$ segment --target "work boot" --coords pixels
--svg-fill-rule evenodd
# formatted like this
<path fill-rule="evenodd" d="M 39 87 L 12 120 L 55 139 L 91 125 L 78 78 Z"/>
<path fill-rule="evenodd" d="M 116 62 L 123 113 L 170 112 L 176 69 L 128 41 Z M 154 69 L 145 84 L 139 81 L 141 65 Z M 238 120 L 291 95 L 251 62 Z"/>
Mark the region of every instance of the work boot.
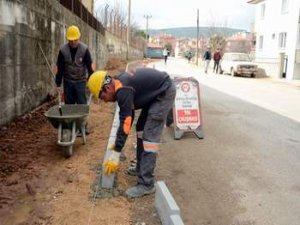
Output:
<path fill-rule="evenodd" d="M 137 172 L 136 166 L 130 166 L 129 168 L 128 166 L 127 173 L 128 175 L 133 176 L 137 176 L 138 174 L 138 170 Z"/>
<path fill-rule="evenodd" d="M 89 135 L 90 133 L 90 131 L 88 127 L 86 127 L 85 132 L 86 135 Z"/>
<path fill-rule="evenodd" d="M 82 137 L 82 133 L 81 130 L 78 130 L 77 135 L 77 137 Z"/>
<path fill-rule="evenodd" d="M 124 152 L 122 150 L 120 156 L 120 161 L 125 161 L 127 158 Z"/>
<path fill-rule="evenodd" d="M 146 187 L 146 186 L 139 184 L 137 185 L 132 187 L 126 190 L 126 195 L 130 198 L 136 198 L 155 193 L 155 187 L 149 188 Z"/>
<path fill-rule="evenodd" d="M 90 133 L 89 129 L 87 126 L 85 129 L 85 135 L 89 135 Z M 79 129 L 77 135 L 77 137 L 82 137 L 82 134 L 81 129 Z"/>

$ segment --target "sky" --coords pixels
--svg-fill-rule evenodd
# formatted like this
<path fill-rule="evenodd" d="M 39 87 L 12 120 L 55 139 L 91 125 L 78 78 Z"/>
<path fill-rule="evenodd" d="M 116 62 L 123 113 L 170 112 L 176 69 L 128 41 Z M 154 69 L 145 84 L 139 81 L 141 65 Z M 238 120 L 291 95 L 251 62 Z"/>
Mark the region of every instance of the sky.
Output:
<path fill-rule="evenodd" d="M 246 2 L 249 0 L 131 0 L 131 21 L 134 21 L 138 25 L 140 29 L 146 29 L 146 20 L 143 16 L 148 15 L 152 17 L 148 21 L 148 29 L 159 29 L 179 27 L 197 26 L 197 9 L 199 9 L 199 26 L 216 26 L 244 29 L 250 31 L 251 25 L 254 22 L 255 6 Z M 99 12 L 108 4 L 110 9 L 117 5 L 119 5 L 123 12 L 127 14 L 129 0 L 95 0 L 95 9 Z"/>

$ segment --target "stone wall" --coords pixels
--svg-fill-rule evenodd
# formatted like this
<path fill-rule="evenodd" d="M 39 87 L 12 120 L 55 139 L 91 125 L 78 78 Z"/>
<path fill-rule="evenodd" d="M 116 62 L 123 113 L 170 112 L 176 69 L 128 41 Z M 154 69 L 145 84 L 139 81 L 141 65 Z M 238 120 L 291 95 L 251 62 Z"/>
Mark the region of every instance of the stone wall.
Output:
<path fill-rule="evenodd" d="M 80 40 L 87 44 L 91 52 L 93 60 L 96 65 L 96 69 L 102 69 L 110 55 L 121 57 L 126 57 L 126 44 L 110 34 L 104 36 L 97 32 L 78 17 L 65 8 L 57 0 L 0 0 L 0 7 L 0 100 L 1 104 L 0 113 L 0 125 L 7 123 L 17 116 L 22 115 L 40 105 L 46 98 L 48 94 L 55 86 L 52 76 L 48 69 L 44 58 L 38 46 L 39 42 L 51 65 L 54 66 L 60 46 L 66 42 L 65 37 L 66 28 L 72 24 L 79 26 L 82 35 Z M 142 50 L 130 48 L 129 52 L 131 58 L 140 58 L 144 55 Z M 108 52 L 108 44 L 117 46 L 115 50 Z"/>

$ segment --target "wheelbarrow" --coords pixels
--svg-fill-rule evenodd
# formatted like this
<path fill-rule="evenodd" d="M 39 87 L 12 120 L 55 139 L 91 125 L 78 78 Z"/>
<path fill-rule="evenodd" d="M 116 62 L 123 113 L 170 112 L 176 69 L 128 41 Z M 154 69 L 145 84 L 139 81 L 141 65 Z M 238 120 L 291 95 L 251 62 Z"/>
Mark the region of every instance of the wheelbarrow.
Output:
<path fill-rule="evenodd" d="M 59 91 L 58 95 L 59 105 L 53 106 L 44 114 L 49 120 L 54 127 L 58 129 L 58 139 L 57 144 L 61 146 L 63 150 L 64 155 L 66 158 L 70 157 L 73 153 L 73 145 L 78 134 L 80 130 L 82 135 L 84 145 L 86 142 L 86 135 L 85 131 L 86 123 L 86 118 L 89 113 L 89 106 L 92 99 L 91 94 L 87 105 L 83 104 L 73 105 L 62 105 L 61 97 L 61 93 Z M 55 81 L 56 77 L 44 52 L 39 42 L 38 45 L 45 60 L 54 81 Z"/>
<path fill-rule="evenodd" d="M 62 148 L 64 156 L 68 159 L 73 153 L 73 145 L 77 136 L 80 131 L 82 135 L 83 143 L 84 145 L 86 142 L 86 135 L 85 131 L 86 125 L 86 119 L 89 113 L 89 105 L 81 104 L 73 105 L 57 105 L 52 107 L 44 114 L 52 124 L 54 128 L 58 129 L 58 139 L 57 144 Z"/>

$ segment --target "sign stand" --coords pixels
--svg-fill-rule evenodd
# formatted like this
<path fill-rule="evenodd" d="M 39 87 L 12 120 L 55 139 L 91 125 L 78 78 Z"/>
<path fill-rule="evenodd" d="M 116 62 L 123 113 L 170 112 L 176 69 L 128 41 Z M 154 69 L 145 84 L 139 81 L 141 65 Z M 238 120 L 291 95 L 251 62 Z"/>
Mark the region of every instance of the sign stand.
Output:
<path fill-rule="evenodd" d="M 183 78 L 179 77 L 175 77 L 174 80 L 176 87 L 176 96 L 173 109 L 174 131 L 174 139 L 178 140 L 182 137 L 185 132 L 192 132 L 200 139 L 204 139 L 204 133 L 202 127 L 202 117 L 200 99 L 200 91 L 199 84 L 197 80 L 191 77 Z"/>

